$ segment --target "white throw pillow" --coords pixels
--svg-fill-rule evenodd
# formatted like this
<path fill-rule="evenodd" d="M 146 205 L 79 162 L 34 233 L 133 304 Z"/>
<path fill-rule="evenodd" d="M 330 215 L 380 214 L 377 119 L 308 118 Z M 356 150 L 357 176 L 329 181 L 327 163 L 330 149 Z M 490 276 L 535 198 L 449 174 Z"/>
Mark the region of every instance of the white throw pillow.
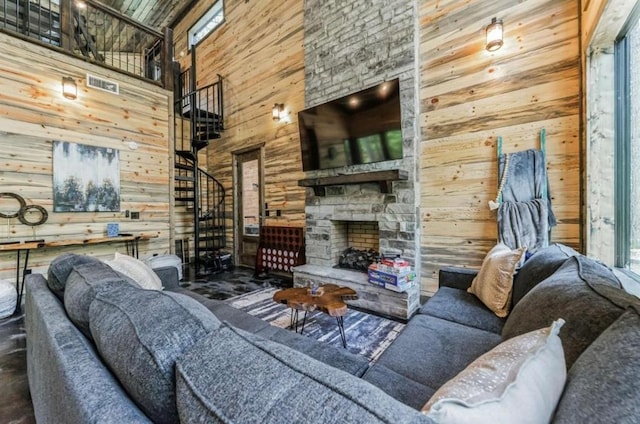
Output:
<path fill-rule="evenodd" d="M 566 378 L 566 369 L 563 349 L 558 333 L 565 320 L 559 319 L 553 323 L 551 327 L 530 332 L 508 340 L 481 356 L 455 377 L 443 385 L 432 397 L 421 411 L 438 423 L 445 424 L 519 423 L 549 423 L 563 390 Z"/>
<path fill-rule="evenodd" d="M 492 311 L 499 317 L 503 318 L 507 316 L 510 308 L 513 288 L 513 277 L 517 266 L 526 251 L 525 247 L 513 250 L 501 243 L 490 250 L 484 259 L 480 270 L 474 279 L 468 292 L 474 294 Z"/>
<path fill-rule="evenodd" d="M 115 270 L 129 277 L 139 284 L 141 288 L 149 290 L 162 290 L 163 288 L 161 280 L 155 272 L 147 265 L 143 262 L 133 257 L 116 252 L 113 261 L 104 261 Z"/>
<path fill-rule="evenodd" d="M 2 319 L 11 316 L 14 312 L 16 308 L 16 303 L 17 297 L 16 288 L 15 284 L 9 281 L 5 280 L 0 280 L 0 319 Z"/>

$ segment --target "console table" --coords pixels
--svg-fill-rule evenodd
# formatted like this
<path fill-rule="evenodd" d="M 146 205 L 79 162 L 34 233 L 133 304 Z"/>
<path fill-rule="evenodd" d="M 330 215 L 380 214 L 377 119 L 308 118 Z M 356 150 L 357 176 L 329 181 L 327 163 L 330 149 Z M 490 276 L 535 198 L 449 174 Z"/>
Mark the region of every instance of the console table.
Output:
<path fill-rule="evenodd" d="M 124 242 L 127 250 L 127 254 L 138 258 L 138 244 L 140 240 L 148 240 L 159 236 L 156 234 L 142 234 L 138 235 L 123 235 L 112 237 L 106 237 L 83 239 L 66 239 L 51 241 L 48 242 L 43 240 L 20 242 L 13 242 L 0 244 L 0 252 L 16 252 L 16 290 L 17 296 L 15 313 L 19 312 L 24 289 L 25 278 L 28 267 L 29 254 L 33 250 L 52 247 L 73 246 L 108 243 L 115 242 Z M 24 260 L 21 267 L 21 254 L 24 253 Z"/>

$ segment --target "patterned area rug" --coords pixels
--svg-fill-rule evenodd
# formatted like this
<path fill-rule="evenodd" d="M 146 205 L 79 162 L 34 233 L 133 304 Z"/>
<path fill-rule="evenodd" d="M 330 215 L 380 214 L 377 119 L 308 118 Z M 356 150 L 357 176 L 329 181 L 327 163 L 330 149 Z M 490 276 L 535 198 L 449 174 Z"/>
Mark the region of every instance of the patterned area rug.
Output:
<path fill-rule="evenodd" d="M 344 318 L 344 325 L 347 342 L 347 349 L 352 353 L 361 355 L 367 358 L 373 363 L 398 335 L 400 331 L 404 328 L 404 324 L 377 316 L 350 309 Z M 272 325 L 284 328 L 290 328 L 291 310 L 284 305 L 273 302 L 272 297 L 278 288 L 268 288 L 245 294 L 225 301 L 232 306 L 271 323 Z M 337 324 L 336 319 L 318 311 L 314 311 L 307 315 L 304 331 L 304 335 L 335 346 L 342 349 L 342 344 Z M 302 312 L 299 319 L 302 319 Z"/>

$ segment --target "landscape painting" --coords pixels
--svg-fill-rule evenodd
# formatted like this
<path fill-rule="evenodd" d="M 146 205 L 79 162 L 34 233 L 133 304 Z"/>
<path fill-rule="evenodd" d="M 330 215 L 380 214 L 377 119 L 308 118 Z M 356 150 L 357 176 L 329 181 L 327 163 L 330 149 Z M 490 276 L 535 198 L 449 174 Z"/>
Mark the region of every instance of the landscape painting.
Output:
<path fill-rule="evenodd" d="M 119 150 L 61 141 L 53 141 L 53 168 L 54 212 L 112 212 L 120 210 L 120 175 Z"/>

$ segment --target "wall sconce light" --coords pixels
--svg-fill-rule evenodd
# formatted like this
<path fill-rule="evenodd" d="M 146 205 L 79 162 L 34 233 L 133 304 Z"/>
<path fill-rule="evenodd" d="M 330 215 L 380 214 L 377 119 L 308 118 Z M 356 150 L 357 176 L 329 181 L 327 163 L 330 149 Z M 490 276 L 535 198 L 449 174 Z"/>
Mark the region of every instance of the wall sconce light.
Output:
<path fill-rule="evenodd" d="M 73 100 L 77 99 L 77 86 L 73 78 L 69 77 L 62 77 L 62 93 L 65 98 Z"/>
<path fill-rule="evenodd" d="M 486 28 L 486 50 L 492 52 L 497 50 L 501 48 L 503 44 L 503 24 L 502 20 L 498 20 L 494 17 L 491 22 Z"/>
<path fill-rule="evenodd" d="M 276 103 L 273 108 L 272 111 L 272 116 L 273 120 L 278 122 L 284 118 L 284 104 L 280 104 Z"/>

